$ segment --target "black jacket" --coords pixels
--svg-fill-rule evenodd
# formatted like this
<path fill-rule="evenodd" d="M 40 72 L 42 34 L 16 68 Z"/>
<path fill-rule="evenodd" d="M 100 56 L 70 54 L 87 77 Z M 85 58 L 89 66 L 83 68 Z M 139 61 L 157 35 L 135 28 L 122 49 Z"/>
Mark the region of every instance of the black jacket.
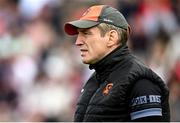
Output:
<path fill-rule="evenodd" d="M 133 56 L 129 51 L 127 46 L 121 46 L 114 50 L 114 51 L 97 63 L 93 65 L 90 65 L 90 69 L 95 69 L 95 72 L 85 84 L 81 92 L 82 92 L 78 103 L 74 118 L 74 121 L 80 122 L 105 121 L 103 122 L 110 121 L 110 122 L 117 121 L 169 121 L 170 117 L 169 112 L 169 106 L 168 99 L 169 93 L 167 88 L 163 81 L 151 70 Z"/>

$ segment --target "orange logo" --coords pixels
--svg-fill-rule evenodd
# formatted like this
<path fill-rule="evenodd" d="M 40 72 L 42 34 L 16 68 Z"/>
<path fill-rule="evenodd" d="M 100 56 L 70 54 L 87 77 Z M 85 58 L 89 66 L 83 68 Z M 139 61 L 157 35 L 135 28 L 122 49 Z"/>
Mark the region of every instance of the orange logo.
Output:
<path fill-rule="evenodd" d="M 100 5 L 102 6 L 95 6 L 91 7 L 86 11 L 84 13 L 80 19 L 81 20 L 87 20 L 98 21 L 98 18 L 101 13 L 101 11 L 104 5 Z"/>
<path fill-rule="evenodd" d="M 103 93 L 104 95 L 108 95 L 110 90 L 112 89 L 113 85 L 113 83 L 109 83 L 109 85 L 108 83 L 104 89 L 103 88 Z"/>
<path fill-rule="evenodd" d="M 82 17 L 88 14 L 91 9 L 90 7 L 89 9 L 84 12 L 82 16 Z"/>

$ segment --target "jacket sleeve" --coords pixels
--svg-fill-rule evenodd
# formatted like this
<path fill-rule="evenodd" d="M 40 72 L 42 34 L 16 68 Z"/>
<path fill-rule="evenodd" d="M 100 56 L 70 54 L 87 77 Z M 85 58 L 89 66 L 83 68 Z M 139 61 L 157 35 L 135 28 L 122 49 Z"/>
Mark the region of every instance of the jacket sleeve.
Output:
<path fill-rule="evenodd" d="M 130 108 L 130 112 L 131 120 L 134 121 L 142 121 L 147 122 L 158 121 L 162 121 L 162 108 L 161 104 L 162 96 L 161 98 L 162 93 L 159 87 L 151 81 L 146 79 L 140 79 L 142 80 L 138 80 L 132 89 L 130 93 L 129 104 Z"/>

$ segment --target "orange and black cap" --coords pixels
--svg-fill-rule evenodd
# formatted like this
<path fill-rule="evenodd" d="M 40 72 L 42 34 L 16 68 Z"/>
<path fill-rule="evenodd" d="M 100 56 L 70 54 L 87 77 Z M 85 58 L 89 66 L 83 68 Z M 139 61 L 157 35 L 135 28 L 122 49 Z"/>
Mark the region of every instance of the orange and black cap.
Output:
<path fill-rule="evenodd" d="M 112 7 L 105 5 L 96 5 L 91 7 L 84 13 L 80 19 L 75 21 L 67 22 L 64 27 L 65 32 L 70 35 L 74 35 L 78 34 L 77 29 L 80 28 L 90 28 L 95 26 L 101 23 L 105 23 L 113 25 L 120 28 L 127 29 L 129 25 L 123 15 L 116 9 Z"/>

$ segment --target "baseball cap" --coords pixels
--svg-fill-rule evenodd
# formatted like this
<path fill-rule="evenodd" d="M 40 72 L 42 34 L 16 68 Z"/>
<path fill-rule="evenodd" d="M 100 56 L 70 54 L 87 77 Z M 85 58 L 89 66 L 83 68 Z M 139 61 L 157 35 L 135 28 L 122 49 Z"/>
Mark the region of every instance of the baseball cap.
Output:
<path fill-rule="evenodd" d="M 78 34 L 77 29 L 80 28 L 90 28 L 96 26 L 101 23 L 105 23 L 110 24 L 123 29 L 128 29 L 129 24 L 127 22 L 124 16 L 116 9 L 107 5 L 95 5 L 86 10 L 85 12 L 79 20 L 77 20 L 65 23 L 64 29 L 66 33 L 70 35 L 74 35 Z"/>

